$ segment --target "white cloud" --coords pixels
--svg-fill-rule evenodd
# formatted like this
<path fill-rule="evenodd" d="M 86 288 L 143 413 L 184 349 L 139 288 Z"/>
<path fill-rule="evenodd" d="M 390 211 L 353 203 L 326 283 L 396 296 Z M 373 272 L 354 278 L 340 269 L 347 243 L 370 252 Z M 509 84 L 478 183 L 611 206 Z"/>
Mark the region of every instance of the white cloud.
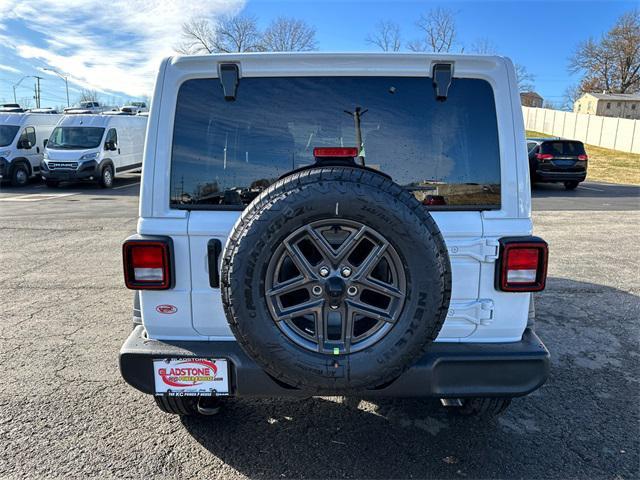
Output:
<path fill-rule="evenodd" d="M 157 69 L 162 58 L 174 53 L 173 47 L 179 42 L 182 24 L 193 16 L 211 18 L 230 13 L 237 13 L 244 5 L 245 0 L 203 0 L 199 1 L 179 0 L 111 0 L 107 2 L 96 0 L 41 0 L 32 3 L 19 0 L 2 0 L 0 4 L 0 38 L 12 46 L 17 55 L 33 62 L 68 74 L 70 82 L 82 87 L 112 92 L 122 92 L 132 96 L 150 95 Z M 29 32 L 11 27 L 7 28 L 7 21 L 22 21 Z"/>
<path fill-rule="evenodd" d="M 0 70 L 6 71 L 12 73 L 20 73 L 20 70 L 16 68 L 6 65 L 0 64 Z"/>

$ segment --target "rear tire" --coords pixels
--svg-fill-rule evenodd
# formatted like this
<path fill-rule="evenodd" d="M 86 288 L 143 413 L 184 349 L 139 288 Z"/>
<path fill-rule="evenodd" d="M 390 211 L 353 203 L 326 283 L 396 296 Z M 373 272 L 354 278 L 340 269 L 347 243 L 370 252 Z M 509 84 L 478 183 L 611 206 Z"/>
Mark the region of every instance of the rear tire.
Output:
<path fill-rule="evenodd" d="M 455 408 L 455 413 L 461 416 L 482 418 L 486 419 L 500 415 L 508 408 L 511 402 L 511 398 L 505 397 L 477 397 L 475 398 L 462 399 L 462 406 Z"/>
<path fill-rule="evenodd" d="M 160 396 L 154 396 L 154 399 L 159 409 L 166 413 L 183 416 L 211 416 L 219 413 L 221 406 L 221 401 L 213 397 L 182 397 Z"/>
<path fill-rule="evenodd" d="M 575 190 L 578 186 L 580 182 L 574 181 L 565 181 L 564 184 L 566 190 Z"/>
<path fill-rule="evenodd" d="M 58 187 L 60 182 L 56 180 L 45 180 L 45 185 L 49 188 L 56 188 Z"/>
<path fill-rule="evenodd" d="M 100 187 L 105 188 L 113 188 L 113 168 L 111 165 L 107 165 L 102 169 L 100 177 L 99 182 Z"/>
<path fill-rule="evenodd" d="M 11 185 L 15 187 L 20 187 L 24 186 L 28 183 L 29 179 L 29 171 L 26 165 L 20 163 L 13 168 L 11 176 Z"/>

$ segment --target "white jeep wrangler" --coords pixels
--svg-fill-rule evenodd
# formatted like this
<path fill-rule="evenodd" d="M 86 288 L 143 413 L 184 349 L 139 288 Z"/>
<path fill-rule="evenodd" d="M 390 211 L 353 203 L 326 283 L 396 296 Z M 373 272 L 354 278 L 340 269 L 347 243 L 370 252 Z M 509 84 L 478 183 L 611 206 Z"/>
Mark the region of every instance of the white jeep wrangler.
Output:
<path fill-rule="evenodd" d="M 233 54 L 168 58 L 161 64 L 155 87 L 144 156 L 138 230 L 123 245 L 125 282 L 135 291 L 134 328 L 119 354 L 122 377 L 136 389 L 152 395 L 164 412 L 186 415 L 215 413 L 223 396 L 432 396 L 463 414 L 493 415 L 505 409 L 512 397 L 526 395 L 543 384 L 548 374 L 549 353 L 533 331 L 529 316 L 533 292 L 545 288 L 547 244 L 532 235 L 529 170 L 522 116 L 513 64 L 502 57 L 413 54 Z"/>

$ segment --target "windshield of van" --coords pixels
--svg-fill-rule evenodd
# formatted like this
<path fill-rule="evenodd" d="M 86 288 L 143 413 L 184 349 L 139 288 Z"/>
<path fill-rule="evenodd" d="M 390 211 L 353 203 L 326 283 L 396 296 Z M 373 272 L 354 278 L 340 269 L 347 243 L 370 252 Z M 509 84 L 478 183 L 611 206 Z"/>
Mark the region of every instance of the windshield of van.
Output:
<path fill-rule="evenodd" d="M 488 82 L 478 79 L 454 79 L 446 101 L 436 101 L 431 77 L 283 77 L 279 78 L 244 78 L 240 80 L 235 101 L 225 101 L 219 79 L 197 79 L 185 81 L 178 92 L 173 139 L 171 173 L 171 205 L 176 208 L 242 209 L 265 188 L 290 171 L 314 164 L 313 149 L 317 147 L 355 147 L 359 137 L 362 141 L 360 155 L 366 166 L 384 173 L 409 190 L 425 205 L 474 209 L 500 208 L 500 161 L 497 124 L 493 91 Z"/>
<path fill-rule="evenodd" d="M 9 125 L 0 125 L 0 147 L 4 147 L 10 145 L 13 141 L 16 135 L 19 130 L 19 126 Z"/>
<path fill-rule="evenodd" d="M 105 129 L 97 127 L 56 127 L 53 131 L 47 144 L 47 148 L 52 149 L 86 149 L 95 148 L 100 145 Z"/>

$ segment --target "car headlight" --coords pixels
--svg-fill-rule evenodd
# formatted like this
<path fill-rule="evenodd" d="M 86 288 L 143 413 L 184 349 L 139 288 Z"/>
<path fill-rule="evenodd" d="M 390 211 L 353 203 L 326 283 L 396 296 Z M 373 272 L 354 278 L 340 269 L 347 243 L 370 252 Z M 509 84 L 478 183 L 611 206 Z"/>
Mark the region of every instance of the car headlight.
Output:
<path fill-rule="evenodd" d="M 49 158 L 48 153 L 45 151 L 43 155 L 43 159 L 46 160 L 50 159 Z"/>
<path fill-rule="evenodd" d="M 92 152 L 94 153 L 90 153 L 83 155 L 81 158 L 80 156 L 80 161 L 94 160 L 98 158 L 99 152 Z"/>

